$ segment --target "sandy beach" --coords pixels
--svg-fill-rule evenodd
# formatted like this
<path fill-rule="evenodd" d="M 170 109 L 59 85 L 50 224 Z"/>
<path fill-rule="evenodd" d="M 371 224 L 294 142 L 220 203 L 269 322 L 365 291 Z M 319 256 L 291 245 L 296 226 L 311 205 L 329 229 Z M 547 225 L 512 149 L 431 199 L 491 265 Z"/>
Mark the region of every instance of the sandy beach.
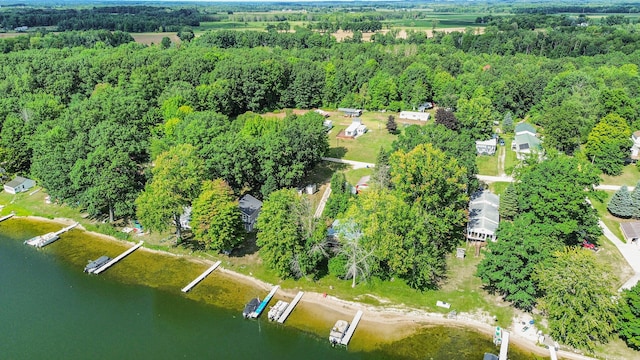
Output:
<path fill-rule="evenodd" d="M 432 313 L 417 309 L 394 304 L 383 306 L 375 306 L 344 300 L 331 295 L 312 292 L 305 292 L 304 296 L 298 306 L 303 307 L 308 312 L 312 312 L 312 316 L 330 323 L 336 318 L 349 319 L 360 309 L 365 313 L 357 330 L 373 335 L 378 342 L 393 342 L 414 334 L 422 328 L 439 325 L 468 328 L 486 334 L 488 338 L 492 336 L 495 326 L 490 323 L 490 318 L 480 322 L 477 315 L 462 313 L 457 314 L 457 318 L 448 318 L 444 315 L 439 313 Z M 517 330 L 509 329 L 511 334 L 510 343 L 520 348 L 540 356 L 549 356 L 548 350 L 529 338 L 521 336 Z M 270 290 L 274 285 L 260 280 L 225 268 L 221 266 L 217 271 L 221 272 L 234 280 L 265 291 Z M 178 255 L 164 251 L 151 249 L 143 247 L 139 250 L 169 256 L 180 256 L 197 263 L 212 264 L 214 261 L 191 256 Z M 43 217 L 30 216 L 26 217 L 15 217 L 36 221 L 40 221 L 66 225 L 74 224 L 73 220 L 61 218 L 48 219 Z M 121 243 L 125 242 L 108 235 L 87 230 L 80 224 L 77 229 L 108 241 Z M 281 288 L 278 293 L 280 297 L 291 300 L 300 291 L 305 289 L 293 289 Z M 593 358 L 566 351 L 559 351 L 560 358 L 581 360 Z"/>

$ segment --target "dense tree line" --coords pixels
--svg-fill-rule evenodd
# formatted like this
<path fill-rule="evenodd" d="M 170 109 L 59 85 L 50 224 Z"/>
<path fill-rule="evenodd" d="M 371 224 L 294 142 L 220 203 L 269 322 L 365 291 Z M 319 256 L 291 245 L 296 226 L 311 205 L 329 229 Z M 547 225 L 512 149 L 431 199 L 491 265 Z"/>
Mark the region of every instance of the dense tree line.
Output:
<path fill-rule="evenodd" d="M 0 27 L 11 30 L 15 28 L 24 26 L 31 27 L 46 27 L 55 26 L 58 31 L 77 30 L 102 30 L 132 32 L 177 31 L 184 26 L 199 26 L 203 16 L 195 9 L 174 9 L 150 6 L 111 6 L 109 7 L 96 7 L 85 9 L 61 9 L 11 8 L 0 12 Z"/>

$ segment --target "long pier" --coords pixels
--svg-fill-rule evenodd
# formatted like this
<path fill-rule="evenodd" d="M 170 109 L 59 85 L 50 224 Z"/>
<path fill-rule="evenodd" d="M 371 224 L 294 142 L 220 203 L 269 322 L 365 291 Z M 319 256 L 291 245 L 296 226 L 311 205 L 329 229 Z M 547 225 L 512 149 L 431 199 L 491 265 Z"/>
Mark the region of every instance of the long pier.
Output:
<path fill-rule="evenodd" d="M 272 298 L 279 287 L 279 285 L 276 285 L 269 293 L 260 304 L 253 313 L 249 314 L 251 318 L 256 318 L 260 316 L 260 315 L 264 310 L 271 299 Z"/>
<path fill-rule="evenodd" d="M 140 242 L 127 250 L 117 257 L 113 259 L 95 271 L 94 270 L 94 274 L 98 274 L 104 271 L 114 264 L 116 263 L 143 245 L 143 241 L 140 241 Z"/>
<path fill-rule="evenodd" d="M 10 218 L 14 216 L 15 215 L 14 213 L 10 213 L 10 214 L 4 216 L 0 218 L 0 222 L 1 222 Z"/>
<path fill-rule="evenodd" d="M 60 230 L 56 232 L 55 233 L 56 236 L 58 236 L 65 232 L 66 232 L 76 227 L 79 223 L 78 224 L 77 222 L 73 224 Z"/>
<path fill-rule="evenodd" d="M 549 346 L 550 358 L 552 360 L 558 360 L 558 358 L 556 352 L 555 347 L 551 346 Z"/>
<path fill-rule="evenodd" d="M 502 341 L 500 349 L 499 358 L 499 360 L 507 360 L 507 356 L 509 343 L 509 332 L 503 330 L 502 335 Z"/>
<path fill-rule="evenodd" d="M 217 268 L 221 263 L 221 261 L 218 261 L 215 263 L 209 268 L 199 276 L 181 290 L 181 291 L 185 293 L 189 291 L 196 285 Z"/>
<path fill-rule="evenodd" d="M 288 317 L 292 312 L 297 304 L 300 300 L 304 294 L 304 292 L 300 291 L 294 298 L 282 314 L 277 320 L 278 323 L 283 324 Z"/>
<path fill-rule="evenodd" d="M 347 331 L 340 343 L 346 346 L 349 342 L 354 333 L 359 322 L 363 314 L 363 311 L 359 310 L 358 311 L 351 322 Z"/>

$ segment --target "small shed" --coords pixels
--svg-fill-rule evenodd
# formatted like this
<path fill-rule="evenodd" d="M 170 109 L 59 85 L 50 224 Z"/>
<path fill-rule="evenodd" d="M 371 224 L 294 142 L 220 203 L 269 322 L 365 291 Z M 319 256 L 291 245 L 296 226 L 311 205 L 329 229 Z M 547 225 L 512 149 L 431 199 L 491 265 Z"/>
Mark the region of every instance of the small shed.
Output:
<path fill-rule="evenodd" d="M 312 184 L 308 184 L 305 188 L 305 193 L 311 195 L 317 192 L 317 184 L 313 183 Z"/>
<path fill-rule="evenodd" d="M 14 194 L 21 192 L 27 191 L 31 188 L 35 186 L 35 181 L 24 177 L 17 176 L 12 180 L 4 185 L 4 189 L 7 193 Z"/>
<path fill-rule="evenodd" d="M 330 113 L 329 113 L 325 111 L 320 109 L 316 109 L 315 112 L 325 117 L 325 118 L 330 116 Z"/>
<path fill-rule="evenodd" d="M 633 243 L 637 243 L 640 238 L 640 221 L 633 221 L 631 222 L 624 222 L 620 224 L 621 229 L 626 241 Z"/>
<path fill-rule="evenodd" d="M 426 112 L 419 112 L 405 111 L 401 111 L 399 115 L 400 120 L 401 119 L 414 120 L 424 121 L 428 121 L 430 117 L 430 113 Z"/>

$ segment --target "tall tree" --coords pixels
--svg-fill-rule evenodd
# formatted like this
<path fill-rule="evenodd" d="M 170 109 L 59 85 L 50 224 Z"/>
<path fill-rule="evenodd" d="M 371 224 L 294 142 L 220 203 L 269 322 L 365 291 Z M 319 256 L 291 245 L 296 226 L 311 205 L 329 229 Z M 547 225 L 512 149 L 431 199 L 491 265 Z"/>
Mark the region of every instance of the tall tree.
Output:
<path fill-rule="evenodd" d="M 195 238 L 203 244 L 207 248 L 216 251 L 230 251 L 244 241 L 244 232 L 241 214 L 239 209 L 238 202 L 232 190 L 227 183 L 220 179 L 212 181 L 205 181 L 202 186 L 202 191 L 198 197 L 193 201 L 192 208 L 192 227 Z"/>
<path fill-rule="evenodd" d="M 352 279 L 352 288 L 355 287 L 359 278 L 365 280 L 370 276 L 373 251 L 365 249 L 361 240 L 362 234 L 357 224 L 351 219 L 341 223 L 337 230 L 341 245 L 339 256 L 345 257 L 345 264 L 346 268 L 345 275 L 345 279 Z"/>
<path fill-rule="evenodd" d="M 545 126 L 544 130 L 545 140 L 545 144 L 571 156 L 575 150 L 581 143 L 581 110 L 583 105 L 575 100 L 566 100 L 559 106 L 551 108 L 545 114 L 546 118 L 544 122 Z"/>
<path fill-rule="evenodd" d="M 282 189 L 273 192 L 268 196 L 264 203 L 257 221 L 258 230 L 256 243 L 260 248 L 260 253 L 267 266 L 275 271 L 281 278 L 296 277 L 309 273 L 313 268 L 312 256 L 309 251 L 307 240 L 301 232 L 299 213 L 300 200 L 294 189 Z"/>
<path fill-rule="evenodd" d="M 561 249 L 562 243 L 547 234 L 549 230 L 542 224 L 535 224 L 529 216 L 520 216 L 512 222 L 501 222 L 497 233 L 498 242 L 489 242 L 487 247 L 489 252 L 478 266 L 477 273 L 489 291 L 498 293 L 518 308 L 529 311 L 534 307 L 540 294 L 536 283 L 532 277 L 533 272 L 538 264 L 550 257 L 555 250 Z"/>
<path fill-rule="evenodd" d="M 513 118 L 512 117 L 511 112 L 507 112 L 504 117 L 503 120 L 502 125 L 502 129 L 504 133 L 512 133 L 514 130 Z"/>
<path fill-rule="evenodd" d="M 622 292 L 620 304 L 621 311 L 620 311 L 618 327 L 618 333 L 623 340 L 633 349 L 640 350 L 640 284 L 638 284 L 631 288 Z"/>
<path fill-rule="evenodd" d="M 376 165 L 374 168 L 373 173 L 371 177 L 372 182 L 380 188 L 386 189 L 390 187 L 389 153 L 385 149 L 381 147 L 378 153 L 376 161 Z"/>
<path fill-rule="evenodd" d="M 519 182 L 517 186 L 519 210 L 522 213 L 531 213 L 534 217 L 536 223 L 543 223 L 554 228 L 553 235 L 558 237 L 567 245 L 573 245 L 581 243 L 585 236 L 595 242 L 601 233 L 595 211 L 586 201 L 586 192 L 599 182 L 599 177 L 595 168 L 589 163 L 580 159 L 561 155 L 552 155 L 547 160 L 527 166 L 518 177 Z"/>
<path fill-rule="evenodd" d="M 626 120 L 616 114 L 612 113 L 602 118 L 589 134 L 588 140 L 585 149 L 586 154 L 598 168 L 606 174 L 613 175 L 619 175 L 623 168 L 625 159 L 629 157 L 629 150 L 633 144 L 631 138 L 631 132 Z"/>
<path fill-rule="evenodd" d="M 340 172 L 337 172 L 332 175 L 330 184 L 331 188 L 331 193 L 324 210 L 324 215 L 329 218 L 335 218 L 346 211 L 348 207 L 349 200 L 352 196 L 351 191 L 351 186 L 347 182 L 344 173 Z"/>
<path fill-rule="evenodd" d="M 451 251 L 462 238 L 463 228 L 466 222 L 466 210 L 469 200 L 465 178 L 466 169 L 458 164 L 456 159 L 435 148 L 430 144 L 422 144 L 407 152 L 401 149 L 393 154 L 390 159 L 391 179 L 392 186 L 397 196 L 413 207 L 432 237 L 432 241 L 436 248 L 444 252 Z"/>
<path fill-rule="evenodd" d="M 533 275 L 544 295 L 540 300 L 540 308 L 548 317 L 551 336 L 567 345 L 593 351 L 597 343 L 607 343 L 616 328 L 618 307 L 614 290 L 616 279 L 608 265 L 598 260 L 592 252 L 575 247 L 566 249 L 555 253 L 553 257 L 541 265 Z"/>
<path fill-rule="evenodd" d="M 397 124 L 393 115 L 389 115 L 388 118 L 386 125 L 387 131 L 391 134 L 397 134 L 398 130 L 398 128 Z"/>
<path fill-rule="evenodd" d="M 144 190 L 135 202 L 137 209 L 136 213 L 142 224 L 152 230 L 163 231 L 167 229 L 171 223 L 175 228 L 178 241 L 182 241 L 182 229 L 179 217 L 198 195 L 204 175 L 204 166 L 202 160 L 197 156 L 195 148 L 189 144 L 173 146 L 168 151 L 161 154 L 155 159 L 152 171 L 153 178 L 146 186 Z"/>

